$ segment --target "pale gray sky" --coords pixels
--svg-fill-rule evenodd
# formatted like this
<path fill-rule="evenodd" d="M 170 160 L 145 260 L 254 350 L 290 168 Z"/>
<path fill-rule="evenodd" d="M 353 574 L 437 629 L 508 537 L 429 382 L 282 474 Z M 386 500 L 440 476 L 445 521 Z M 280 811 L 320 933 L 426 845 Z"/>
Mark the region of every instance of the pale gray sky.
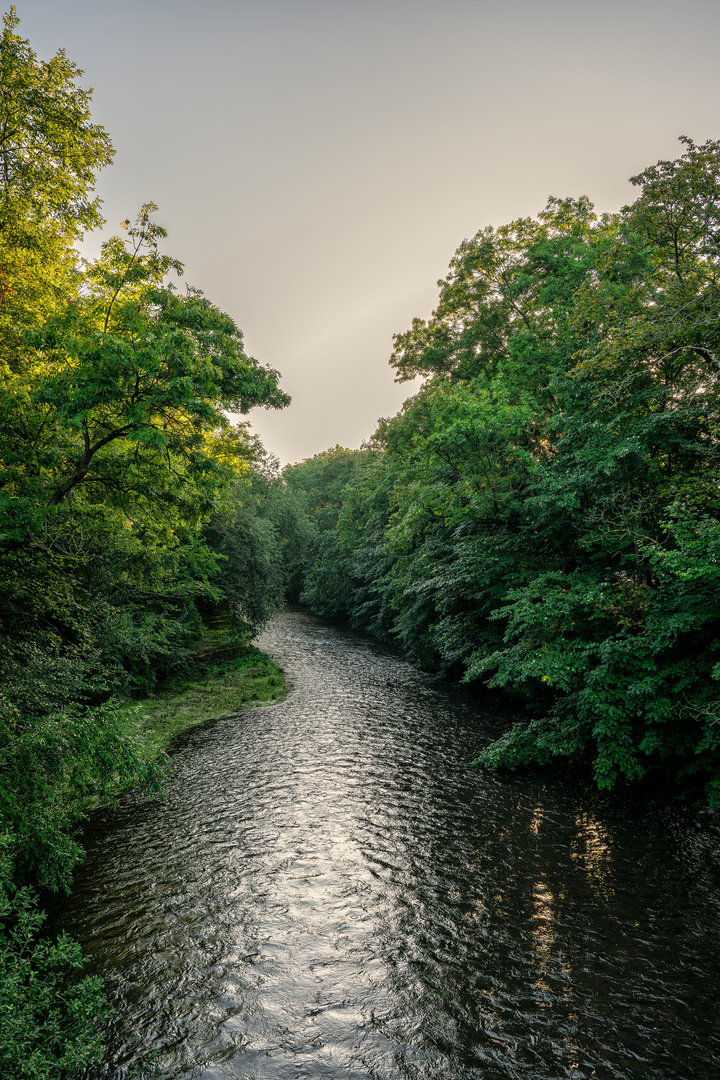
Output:
<path fill-rule="evenodd" d="M 98 187 L 111 230 L 149 199 L 159 204 L 158 221 L 168 229 L 167 251 L 186 262 L 186 277 L 238 321 L 251 354 L 280 371 L 294 403 L 282 413 L 255 411 L 251 420 L 269 450 L 286 462 L 299 460 L 334 444 L 356 446 L 373 432 L 378 417 L 395 413 L 413 387 L 395 384 L 388 362 L 393 334 L 431 311 L 450 257 L 462 239 L 485 226 L 542 210 L 548 195 L 589 195 L 601 209 L 614 210 L 634 196 L 626 178 L 659 158 L 678 155 L 680 133 L 699 141 L 720 137 L 719 5 L 716 0 L 573 0 L 122 0 L 16 0 L 21 32 L 44 59 L 63 46 L 95 89 L 94 117 L 109 130 L 117 151 L 115 164 L 101 175 Z"/>

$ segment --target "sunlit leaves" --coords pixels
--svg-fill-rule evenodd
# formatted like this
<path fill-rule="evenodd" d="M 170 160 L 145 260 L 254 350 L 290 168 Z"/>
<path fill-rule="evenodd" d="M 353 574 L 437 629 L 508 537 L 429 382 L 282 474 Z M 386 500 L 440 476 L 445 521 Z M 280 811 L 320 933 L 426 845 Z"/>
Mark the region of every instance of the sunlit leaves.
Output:
<path fill-rule="evenodd" d="M 0 48 L 0 234 L 22 242 L 32 235 L 34 229 L 56 223 L 69 240 L 100 223 L 99 200 L 92 196 L 96 171 L 110 162 L 113 152 L 109 137 L 100 125 L 92 123 L 90 113 L 91 92 L 77 85 L 82 73 L 61 51 L 49 61 L 39 61 L 30 47 L 16 32 L 19 21 L 12 7 L 4 17 Z"/>

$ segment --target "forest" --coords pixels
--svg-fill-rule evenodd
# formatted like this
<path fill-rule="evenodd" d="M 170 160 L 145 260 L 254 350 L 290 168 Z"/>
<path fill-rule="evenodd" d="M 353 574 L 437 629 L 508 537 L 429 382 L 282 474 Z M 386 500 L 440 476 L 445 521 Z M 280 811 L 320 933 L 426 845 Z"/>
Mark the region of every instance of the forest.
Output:
<path fill-rule="evenodd" d="M 539 216 L 483 229 L 456 249 L 432 316 L 395 335 L 391 363 L 400 381 L 422 376 L 423 387 L 358 450 L 335 447 L 282 471 L 245 424 L 229 420 L 258 406 L 279 409 L 290 403 L 275 372 L 245 354 L 241 330 L 198 289 L 175 287 L 183 263 L 164 253 L 165 234 L 148 202 L 92 262 L 79 256 L 78 241 L 103 223 L 94 180 L 114 156 L 110 136 L 93 121 L 81 71 L 62 53 L 42 62 L 21 35 L 11 8 L 0 41 L 0 849 L 0 1073 L 40 1080 L 74 1074 L 100 1054 L 104 991 L 71 938 L 44 938 L 38 890 L 68 890 L 83 852 L 79 828 L 89 809 L 131 784 L 161 791 L 168 758 L 152 750 L 139 703 L 185 666 L 209 619 L 226 620 L 238 656 L 286 598 L 398 647 L 436 677 L 503 692 L 515 721 L 477 763 L 493 769 L 567 765 L 605 791 L 648 781 L 713 808 L 720 805 L 720 491 L 720 142 L 682 138 L 681 153 L 630 178 L 638 198 L 615 214 L 597 214 L 587 198 L 552 198 Z"/>

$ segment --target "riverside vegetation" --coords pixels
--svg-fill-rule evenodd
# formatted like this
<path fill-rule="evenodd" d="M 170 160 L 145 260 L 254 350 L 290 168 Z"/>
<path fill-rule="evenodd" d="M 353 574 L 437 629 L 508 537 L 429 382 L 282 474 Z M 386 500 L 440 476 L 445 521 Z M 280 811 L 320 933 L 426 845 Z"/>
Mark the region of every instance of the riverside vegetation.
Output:
<path fill-rule="evenodd" d="M 167 743 L 182 726 L 282 693 L 282 674 L 248 643 L 287 594 L 322 614 L 399 644 L 425 670 L 509 691 L 519 721 L 482 756 L 491 768 L 567 762 L 587 771 L 601 790 L 653 779 L 696 800 L 720 804 L 719 619 L 720 143 L 683 141 L 682 153 L 633 177 L 639 198 L 616 214 L 596 215 L 588 199 L 551 199 L 539 217 L 483 230 L 460 246 L 441 285 L 437 310 L 396 337 L 392 362 L 400 380 L 424 376 L 423 388 L 357 452 L 338 447 L 280 472 L 244 424 L 231 425 L 226 414 L 288 404 L 275 373 L 246 355 L 239 328 L 198 290 L 177 291 L 169 278 L 183 266 L 160 250 L 165 236 L 148 203 L 92 264 L 81 260 L 74 245 L 102 220 L 92 184 L 114 153 L 107 133 L 90 119 L 90 93 L 79 86 L 80 72 L 63 53 L 41 62 L 21 36 L 11 8 L 0 40 L 0 672 L 0 1075 L 42 1080 L 76 1074 L 101 1053 L 102 982 L 85 974 L 78 944 L 43 937 L 36 889 L 67 889 L 82 852 L 78 828 L 88 807 L 135 783 L 161 790 Z"/>
<path fill-rule="evenodd" d="M 391 362 L 400 381 L 421 375 L 425 385 L 359 452 L 337 447 L 286 470 L 286 482 L 308 514 L 316 535 L 300 596 L 314 611 L 398 643 L 419 665 L 440 675 L 501 688 L 512 695 L 521 719 L 481 756 L 486 767 L 565 764 L 584 771 L 603 790 L 651 781 L 716 807 L 720 805 L 720 216 L 720 142 L 683 139 L 680 157 L 651 166 L 631 179 L 639 197 L 618 213 L 597 215 L 587 198 L 552 198 L 538 217 L 482 230 L 460 245 L 443 280 L 436 311 L 397 336 Z"/>
<path fill-rule="evenodd" d="M 249 643 L 256 629 L 283 601 L 287 539 L 307 528 L 288 500 L 277 468 L 244 424 L 231 425 L 225 414 L 288 404 L 275 373 L 246 355 L 239 328 L 198 290 L 177 291 L 169 278 L 183 267 L 158 247 L 164 236 L 149 204 L 88 264 L 74 248 L 83 233 L 103 223 L 92 190 L 96 174 L 114 155 L 109 136 L 90 116 L 90 94 L 78 84 L 82 73 L 63 53 L 41 62 L 21 35 L 13 8 L 4 18 L 0 54 L 0 656 L 0 1076 L 38 1080 L 74 1074 L 99 1056 L 104 996 L 99 978 L 83 975 L 80 948 L 65 935 L 55 942 L 44 937 L 36 889 L 67 890 L 82 851 L 78 828 L 87 809 L 133 783 L 160 791 L 171 735 L 194 722 L 282 692 L 282 674 Z"/>

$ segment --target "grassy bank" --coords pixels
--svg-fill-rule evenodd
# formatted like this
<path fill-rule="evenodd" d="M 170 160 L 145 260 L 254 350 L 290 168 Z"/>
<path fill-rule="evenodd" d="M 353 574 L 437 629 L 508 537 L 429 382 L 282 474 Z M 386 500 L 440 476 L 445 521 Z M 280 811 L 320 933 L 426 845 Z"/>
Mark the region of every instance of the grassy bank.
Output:
<path fill-rule="evenodd" d="M 266 703 L 281 699 L 285 693 L 285 682 L 282 670 L 266 655 L 252 645 L 238 645 L 225 625 L 217 624 L 208 627 L 196 646 L 183 674 L 167 680 L 151 695 L 139 702 L 139 709 L 133 712 L 133 724 L 139 724 L 139 731 L 154 756 L 158 756 L 169 747 L 175 737 L 182 732 L 209 720 L 231 716 L 247 705 Z"/>

